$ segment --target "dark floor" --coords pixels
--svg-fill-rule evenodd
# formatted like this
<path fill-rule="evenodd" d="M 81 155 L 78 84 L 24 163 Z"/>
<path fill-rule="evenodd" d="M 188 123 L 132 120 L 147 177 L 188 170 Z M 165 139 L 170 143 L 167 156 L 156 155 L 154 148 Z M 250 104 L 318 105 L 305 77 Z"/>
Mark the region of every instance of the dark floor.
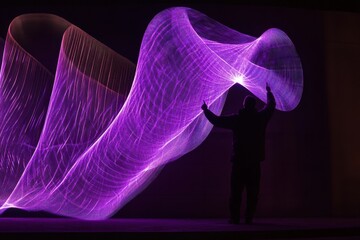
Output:
<path fill-rule="evenodd" d="M 252 226 L 243 224 L 235 225 L 229 225 L 225 219 L 110 219 L 102 221 L 86 221 L 74 219 L 56 218 L 0 218 L 0 232 L 8 237 L 12 237 L 28 239 L 36 235 L 49 235 L 52 239 L 56 238 L 63 239 L 76 236 L 97 239 L 185 239 L 294 239 L 308 239 L 329 240 L 342 239 L 351 240 L 360 239 L 360 219 L 316 219 L 312 218 L 306 219 L 257 219 Z"/>

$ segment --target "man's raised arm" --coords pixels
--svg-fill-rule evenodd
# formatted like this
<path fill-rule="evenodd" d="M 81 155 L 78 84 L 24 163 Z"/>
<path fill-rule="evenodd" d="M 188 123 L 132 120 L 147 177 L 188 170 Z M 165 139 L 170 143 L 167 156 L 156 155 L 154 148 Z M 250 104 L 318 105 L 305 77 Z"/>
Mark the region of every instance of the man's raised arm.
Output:
<path fill-rule="evenodd" d="M 208 107 L 205 102 L 204 103 L 201 108 L 202 108 L 206 117 L 214 126 L 224 128 L 231 129 L 234 127 L 235 121 L 234 116 L 218 116 L 216 115 L 208 109 Z"/>
<path fill-rule="evenodd" d="M 272 94 L 271 89 L 268 84 L 269 83 L 266 83 L 267 97 L 267 103 L 265 107 L 262 111 L 263 112 L 270 117 L 274 111 L 276 106 L 276 102 L 273 93 Z"/>

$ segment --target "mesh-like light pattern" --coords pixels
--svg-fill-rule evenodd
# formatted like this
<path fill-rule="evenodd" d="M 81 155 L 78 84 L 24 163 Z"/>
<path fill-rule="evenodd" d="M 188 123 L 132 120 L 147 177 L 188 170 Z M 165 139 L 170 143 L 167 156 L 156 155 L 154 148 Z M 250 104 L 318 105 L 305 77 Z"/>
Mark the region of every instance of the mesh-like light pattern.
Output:
<path fill-rule="evenodd" d="M 60 18 L 52 15 L 26 15 L 18 17 L 11 24 L 5 44 L 1 73 L 0 98 L 0 118 L 2 122 L 0 132 L 0 199 L 3 210 L 14 207 L 30 210 L 43 210 L 62 215 L 85 219 L 101 219 L 109 217 L 149 184 L 163 166 L 195 148 L 208 136 L 212 126 L 205 118 L 200 107 L 204 99 L 215 113 L 220 114 L 229 88 L 238 82 L 262 100 L 266 100 L 265 83 L 269 83 L 275 96 L 278 110 L 288 111 L 295 108 L 300 100 L 302 92 L 302 67 L 294 46 L 286 34 L 277 29 L 270 29 L 257 39 L 230 29 L 194 10 L 186 8 L 172 8 L 159 13 L 150 23 L 144 35 L 136 68 L 133 64 L 71 24 Z M 55 77 L 18 42 L 14 36 L 23 36 L 22 32 L 26 22 L 35 20 L 49 24 L 62 38 Z"/>

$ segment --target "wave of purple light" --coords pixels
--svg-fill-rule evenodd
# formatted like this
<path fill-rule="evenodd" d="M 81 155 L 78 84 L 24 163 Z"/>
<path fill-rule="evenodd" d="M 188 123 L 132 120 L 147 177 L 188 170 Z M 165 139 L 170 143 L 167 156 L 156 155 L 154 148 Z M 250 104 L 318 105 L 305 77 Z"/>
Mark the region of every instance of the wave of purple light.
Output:
<path fill-rule="evenodd" d="M 262 100 L 266 98 L 265 85 L 267 81 L 272 88 L 279 110 L 289 111 L 295 108 L 300 100 L 302 92 L 302 66 L 292 42 L 280 29 L 269 29 L 257 39 L 235 31 L 194 10 L 186 8 L 172 8 L 159 13 L 150 23 L 144 35 L 136 68 L 131 62 L 114 52 L 73 25 L 54 15 L 40 14 L 20 16 L 12 22 L 6 39 L 1 70 L 0 101 L 0 116 L 3 122 L 0 132 L 0 183 L 3 190 L 0 194 L 1 210 L 14 207 L 30 210 L 43 210 L 62 215 L 85 219 L 102 219 L 110 216 L 123 206 L 152 181 L 165 164 L 196 148 L 208 135 L 213 126 L 205 119 L 200 108 L 204 99 L 215 113 L 220 114 L 229 88 L 238 82 Z M 20 25 L 27 22 L 50 25 L 62 39 L 55 73 L 50 72 L 34 56 L 36 50 L 24 47 Z"/>

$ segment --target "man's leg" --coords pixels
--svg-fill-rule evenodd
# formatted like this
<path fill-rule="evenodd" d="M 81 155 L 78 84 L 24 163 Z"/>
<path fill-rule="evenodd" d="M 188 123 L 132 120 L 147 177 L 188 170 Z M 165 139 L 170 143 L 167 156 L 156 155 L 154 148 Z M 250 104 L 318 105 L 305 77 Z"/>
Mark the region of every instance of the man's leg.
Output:
<path fill-rule="evenodd" d="M 260 167 L 260 163 L 250 169 L 249 170 L 247 176 L 246 183 L 247 203 L 246 211 L 245 216 L 245 223 L 250 224 L 252 223 L 253 217 L 255 213 L 258 200 L 258 197 L 260 185 L 260 178 L 261 172 Z"/>
<path fill-rule="evenodd" d="M 244 182 L 241 175 L 239 167 L 235 166 L 232 167 L 231 178 L 231 192 L 229 205 L 231 218 L 230 219 L 230 223 L 234 224 L 238 224 L 240 220 L 240 211 L 242 198 L 242 194 L 244 187 Z"/>

